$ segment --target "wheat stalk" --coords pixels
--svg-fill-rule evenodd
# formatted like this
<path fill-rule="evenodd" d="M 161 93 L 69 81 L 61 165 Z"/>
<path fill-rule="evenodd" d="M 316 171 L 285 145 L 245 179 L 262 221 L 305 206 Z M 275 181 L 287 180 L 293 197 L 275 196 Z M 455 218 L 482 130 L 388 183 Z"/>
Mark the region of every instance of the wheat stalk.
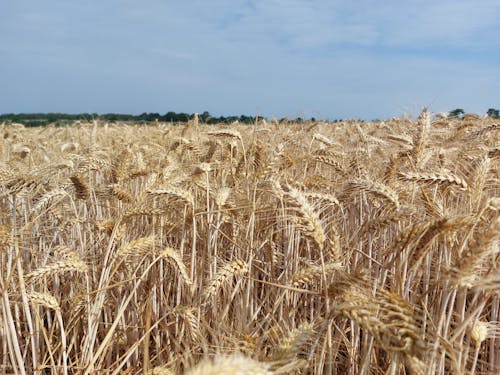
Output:
<path fill-rule="evenodd" d="M 146 191 L 150 194 L 159 196 L 164 195 L 173 197 L 179 199 L 192 206 L 194 206 L 194 198 L 192 194 L 188 191 L 174 186 L 168 186 L 168 187 Z"/>
<path fill-rule="evenodd" d="M 76 174 L 78 175 L 71 176 L 70 178 L 75 188 L 75 194 L 77 199 L 85 199 L 89 197 L 89 189 L 88 185 L 80 174 Z"/>
<path fill-rule="evenodd" d="M 297 228 L 308 238 L 314 241 L 321 250 L 326 240 L 326 236 L 318 214 L 311 205 L 303 193 L 289 185 L 281 186 L 280 184 L 276 185 L 277 194 L 283 194 L 292 207 L 295 215 L 292 220 Z"/>
<path fill-rule="evenodd" d="M 292 361 L 295 357 L 299 355 L 304 346 L 310 341 L 315 333 L 314 325 L 313 323 L 305 322 L 306 323 L 299 324 L 298 327 L 289 332 L 290 333 L 279 341 L 281 341 L 278 347 L 276 352 L 273 357 L 273 361 L 278 362 L 287 362 Z"/>
<path fill-rule="evenodd" d="M 414 145 L 412 151 L 411 149 L 411 154 L 415 160 L 417 169 L 419 169 L 423 164 L 423 156 L 427 143 L 426 137 L 430 127 L 430 117 L 429 113 L 426 108 L 424 108 L 418 118 L 416 123 L 417 131 L 416 136 L 413 142 Z"/>
<path fill-rule="evenodd" d="M 135 259 L 140 258 L 147 254 L 154 246 L 155 242 L 155 236 L 153 235 L 139 238 L 131 241 L 125 244 L 118 249 L 116 251 L 115 255 L 116 259 L 121 260 L 130 258 Z"/>
<path fill-rule="evenodd" d="M 187 272 L 186 266 L 183 262 L 180 254 L 174 249 L 170 247 L 168 247 L 160 251 L 158 255 L 172 263 L 178 270 L 182 278 L 187 285 L 192 285 L 193 283 Z"/>
<path fill-rule="evenodd" d="M 210 281 L 204 292 L 205 299 L 209 299 L 216 295 L 220 289 L 224 288 L 224 286 L 228 284 L 234 276 L 240 276 L 246 274 L 249 270 L 248 266 L 242 259 L 238 259 L 232 262 L 228 262 L 221 267 L 216 274 Z"/>
<path fill-rule="evenodd" d="M 360 179 L 356 179 L 348 184 L 347 191 L 360 191 L 368 193 L 373 195 L 378 198 L 379 198 L 393 206 L 398 210 L 400 206 L 398 195 L 394 190 L 387 186 L 381 183 L 375 181 Z"/>
<path fill-rule="evenodd" d="M 420 326 L 414 307 L 399 295 L 382 289 L 377 290 L 374 297 L 369 286 L 362 276 L 344 274 L 339 276 L 330 289 L 331 295 L 336 298 L 335 310 L 355 321 L 364 329 L 373 335 L 378 344 L 385 350 L 393 352 L 400 352 L 408 356 L 422 358 L 425 352 L 425 343 L 421 340 Z"/>
<path fill-rule="evenodd" d="M 418 173 L 404 172 L 400 172 L 399 175 L 402 179 L 408 180 L 430 184 L 443 184 L 449 186 L 457 186 L 463 190 L 467 190 L 468 184 L 461 178 L 457 176 L 450 173 L 443 174 L 433 173 Z"/>
<path fill-rule="evenodd" d="M 79 272 L 84 273 L 88 271 L 88 266 L 73 250 L 61 247 L 54 249 L 55 255 L 54 259 L 46 265 L 40 267 L 25 275 L 26 280 L 30 283 L 32 283 L 46 277 L 54 277 L 55 275 L 59 275 L 66 272 Z"/>
<path fill-rule="evenodd" d="M 234 355 L 232 356 L 217 356 L 213 359 L 206 359 L 201 362 L 195 367 L 188 370 L 185 374 L 188 375 L 263 375 L 271 375 L 274 373 L 269 368 L 270 366 L 264 363 L 256 361 L 241 355 Z"/>
<path fill-rule="evenodd" d="M 60 310 L 60 306 L 59 303 L 55 297 L 48 293 L 44 292 L 31 292 L 29 295 L 29 300 L 34 304 L 43 306 L 53 310 Z"/>

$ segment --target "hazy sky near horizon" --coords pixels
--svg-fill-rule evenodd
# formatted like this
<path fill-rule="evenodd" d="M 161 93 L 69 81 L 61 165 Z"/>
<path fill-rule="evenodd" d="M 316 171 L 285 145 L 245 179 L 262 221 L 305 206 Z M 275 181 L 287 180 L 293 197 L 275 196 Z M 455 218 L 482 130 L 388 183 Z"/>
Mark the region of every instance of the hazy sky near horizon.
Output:
<path fill-rule="evenodd" d="M 208 111 L 215 115 L 259 114 L 270 117 L 365 118 L 383 118 L 418 112 L 423 105 L 434 111 L 446 111 L 458 107 L 470 112 L 485 113 L 488 108 L 500 108 L 500 0 L 410 0 L 406 1 L 340 0 L 214 0 L 210 1 L 110 0 L 104 1 L 44 0 L 1 1 L 0 8 L 0 113 L 35 112 L 101 113 L 184 112 L 190 113 Z"/>

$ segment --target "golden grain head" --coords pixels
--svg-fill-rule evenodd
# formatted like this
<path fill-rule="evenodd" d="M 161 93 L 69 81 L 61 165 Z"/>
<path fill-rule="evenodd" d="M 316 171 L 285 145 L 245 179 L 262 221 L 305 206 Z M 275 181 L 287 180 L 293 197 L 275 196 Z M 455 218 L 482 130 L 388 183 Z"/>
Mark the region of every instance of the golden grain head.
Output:
<path fill-rule="evenodd" d="M 241 355 L 223 356 L 218 355 L 214 358 L 204 360 L 194 368 L 190 369 L 186 372 L 186 375 L 270 375 L 274 373 L 269 368 L 270 366 L 266 364 Z"/>
<path fill-rule="evenodd" d="M 205 124 L 195 116 L 189 122 L 152 124 L 107 123 L 98 119 L 65 126 L 30 127 L 0 123 L 3 144 L 0 148 L 0 301 L 1 318 L 0 373 L 62 373 L 233 374 L 407 373 L 425 375 L 498 373 L 498 292 L 500 285 L 498 266 L 500 224 L 498 119 L 490 118 L 445 118 L 431 122 L 431 113 L 425 108 L 417 118 L 328 122 L 256 119 L 253 124 Z"/>
<path fill-rule="evenodd" d="M 50 294 L 45 292 L 31 292 L 29 295 L 29 299 L 33 304 L 38 305 L 54 310 L 60 310 L 60 307 L 58 302 L 56 298 Z"/>

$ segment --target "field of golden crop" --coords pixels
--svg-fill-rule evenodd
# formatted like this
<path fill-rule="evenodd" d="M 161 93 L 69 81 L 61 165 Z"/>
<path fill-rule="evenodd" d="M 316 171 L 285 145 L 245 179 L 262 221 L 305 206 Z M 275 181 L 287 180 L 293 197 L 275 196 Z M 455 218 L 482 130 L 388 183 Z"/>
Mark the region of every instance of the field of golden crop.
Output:
<path fill-rule="evenodd" d="M 360 122 L 285 124 L 259 122 L 254 125 L 210 126 L 195 123 L 143 125 L 85 123 L 64 127 L 27 128 L 17 125 L 0 125 L 0 373 L 35 374 L 494 374 L 500 373 L 500 250 L 499 122 L 492 119 L 433 119 L 425 110 L 416 121 L 397 119 L 371 123 Z"/>

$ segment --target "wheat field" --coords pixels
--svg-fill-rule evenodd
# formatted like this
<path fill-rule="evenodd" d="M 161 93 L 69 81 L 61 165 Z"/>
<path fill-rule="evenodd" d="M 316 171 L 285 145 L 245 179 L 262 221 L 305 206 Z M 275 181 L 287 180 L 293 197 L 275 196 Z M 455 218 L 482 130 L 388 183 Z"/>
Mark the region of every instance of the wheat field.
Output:
<path fill-rule="evenodd" d="M 0 374 L 500 374 L 499 169 L 500 123 L 491 118 L 437 119 L 424 109 L 417 119 L 391 119 L 383 122 L 289 123 L 258 121 L 253 125 L 210 126 L 199 123 L 138 125 L 93 122 L 61 127 L 28 128 L 14 124 L 1 124 L 0 175 Z"/>

